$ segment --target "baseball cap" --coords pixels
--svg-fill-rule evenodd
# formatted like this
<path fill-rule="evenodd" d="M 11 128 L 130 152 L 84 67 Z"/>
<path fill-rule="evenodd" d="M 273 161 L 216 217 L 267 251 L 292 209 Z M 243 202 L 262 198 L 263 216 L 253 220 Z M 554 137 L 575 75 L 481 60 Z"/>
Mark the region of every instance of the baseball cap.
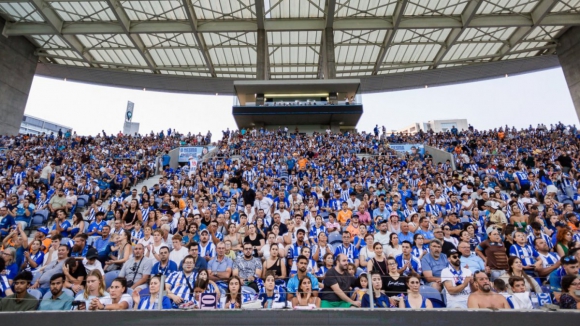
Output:
<path fill-rule="evenodd" d="M 206 229 L 204 229 L 200 231 L 200 234 L 204 233 L 204 232 L 209 234 L 209 231 Z"/>
<path fill-rule="evenodd" d="M 494 227 L 496 226 L 494 225 L 487 227 L 486 231 L 486 235 L 487 233 L 488 235 L 492 232 L 498 228 Z"/>
<path fill-rule="evenodd" d="M 44 227 L 40 227 L 42 228 L 37 229 L 37 231 L 46 235 L 48 235 L 49 231 L 48 228 Z"/>
<path fill-rule="evenodd" d="M 93 248 L 89 248 L 86 255 L 86 259 L 89 259 L 87 260 L 98 258 L 98 253 L 97 249 Z"/>
<path fill-rule="evenodd" d="M 565 256 L 561 258 L 560 261 L 562 265 L 572 265 L 578 263 L 577 259 L 573 256 Z"/>
<path fill-rule="evenodd" d="M 457 250 L 452 248 L 453 249 L 449 249 L 447 252 L 447 256 L 453 255 L 454 254 L 458 254 L 458 251 Z"/>

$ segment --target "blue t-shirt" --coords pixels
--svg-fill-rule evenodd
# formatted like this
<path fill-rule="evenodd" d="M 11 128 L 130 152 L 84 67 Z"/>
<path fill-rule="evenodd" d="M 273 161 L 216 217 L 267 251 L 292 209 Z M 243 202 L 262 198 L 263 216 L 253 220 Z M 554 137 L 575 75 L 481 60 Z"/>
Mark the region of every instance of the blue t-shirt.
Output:
<path fill-rule="evenodd" d="M 381 293 L 379 297 L 379 298 L 374 297 L 374 307 L 377 308 L 389 308 L 390 306 L 390 302 L 388 297 L 383 293 Z M 361 301 L 361 307 L 364 308 L 370 308 L 370 299 L 369 294 L 364 294 Z"/>
<path fill-rule="evenodd" d="M 447 268 L 449 263 L 445 254 L 441 253 L 439 259 L 437 260 L 430 254 L 425 254 L 421 261 L 421 265 L 423 272 L 427 271 L 431 271 L 433 277 L 440 277 L 443 269 Z"/>
<path fill-rule="evenodd" d="M 290 293 L 295 294 L 297 291 L 299 283 L 299 280 L 297 275 L 296 275 L 291 278 L 290 278 L 288 282 L 287 289 L 288 293 Z M 310 278 L 312 286 L 312 291 L 319 291 L 319 283 L 317 278 L 311 274 L 307 272 L 306 276 Z"/>
<path fill-rule="evenodd" d="M 151 270 L 151 274 L 149 275 L 155 275 L 162 274 L 166 276 L 178 270 L 178 268 L 177 264 L 173 261 L 169 260 L 168 264 L 163 268 L 160 267 L 160 262 L 158 262 L 154 264 Z"/>

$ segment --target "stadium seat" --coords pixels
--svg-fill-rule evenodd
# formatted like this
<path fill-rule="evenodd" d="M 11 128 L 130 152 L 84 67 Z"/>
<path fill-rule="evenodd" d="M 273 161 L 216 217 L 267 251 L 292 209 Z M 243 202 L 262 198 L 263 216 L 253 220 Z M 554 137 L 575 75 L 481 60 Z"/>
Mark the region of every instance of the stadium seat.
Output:
<path fill-rule="evenodd" d="M 432 301 L 434 307 L 439 308 L 447 307 L 446 306 L 442 298 L 442 294 L 432 287 L 427 285 L 421 285 L 420 290 L 420 294 L 424 297 Z"/>
<path fill-rule="evenodd" d="M 107 289 L 110 287 L 113 281 L 118 275 L 120 271 L 118 270 L 116 271 L 106 272 L 105 275 L 105 284 Z"/>
<path fill-rule="evenodd" d="M 42 294 L 39 290 L 35 289 L 29 289 L 27 290 L 29 294 L 33 296 L 37 299 L 40 300 L 42 296 Z"/>

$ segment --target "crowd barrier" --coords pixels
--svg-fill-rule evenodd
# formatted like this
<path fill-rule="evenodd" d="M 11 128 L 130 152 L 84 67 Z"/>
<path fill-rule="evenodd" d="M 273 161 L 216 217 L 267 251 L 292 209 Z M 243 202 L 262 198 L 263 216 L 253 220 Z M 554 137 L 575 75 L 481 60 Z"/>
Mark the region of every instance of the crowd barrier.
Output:
<path fill-rule="evenodd" d="M 67 325 L 100 326 L 109 325 L 122 326 L 201 325 L 315 325 L 319 326 L 328 325 L 334 326 L 347 325 L 424 325 L 435 326 L 462 325 L 477 326 L 500 325 L 574 325 L 580 316 L 577 311 L 564 311 L 552 312 L 548 311 L 478 310 L 414 310 L 410 309 L 400 310 L 396 309 L 372 310 L 359 309 L 330 309 L 305 311 L 277 310 L 222 310 L 168 311 L 128 311 L 106 312 L 101 311 L 91 312 L 82 311 L 74 312 L 41 312 L 19 313 L 0 313 L 0 319 L 3 325 Z"/>

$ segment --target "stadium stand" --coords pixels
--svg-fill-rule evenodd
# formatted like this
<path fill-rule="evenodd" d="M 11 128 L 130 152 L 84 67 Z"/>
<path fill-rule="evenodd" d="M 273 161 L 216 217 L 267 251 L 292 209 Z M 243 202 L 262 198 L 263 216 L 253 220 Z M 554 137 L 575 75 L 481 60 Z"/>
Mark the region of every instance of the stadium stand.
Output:
<path fill-rule="evenodd" d="M 578 163 L 578 129 L 561 124 L 518 130 L 506 126 L 488 131 L 452 129 L 443 133 L 391 134 L 378 127 L 369 132 L 293 134 L 286 128 L 224 131 L 220 140 L 212 142 L 211 135 L 185 135 L 172 130 L 143 136 L 54 134 L 37 136 L 23 135 L 0 138 L 0 228 L 3 255 L 0 261 L 0 311 L 49 310 L 262 309 L 304 309 L 362 307 L 387 308 L 466 308 L 537 309 L 555 302 L 561 309 L 577 309 L 580 298 L 578 213 L 580 202 Z M 197 165 L 184 164 L 171 168 L 169 151 L 188 145 L 212 145 L 218 148 Z M 430 152 L 396 152 L 388 146 L 395 144 L 427 145 L 452 154 L 454 162 L 435 162 Z"/>

